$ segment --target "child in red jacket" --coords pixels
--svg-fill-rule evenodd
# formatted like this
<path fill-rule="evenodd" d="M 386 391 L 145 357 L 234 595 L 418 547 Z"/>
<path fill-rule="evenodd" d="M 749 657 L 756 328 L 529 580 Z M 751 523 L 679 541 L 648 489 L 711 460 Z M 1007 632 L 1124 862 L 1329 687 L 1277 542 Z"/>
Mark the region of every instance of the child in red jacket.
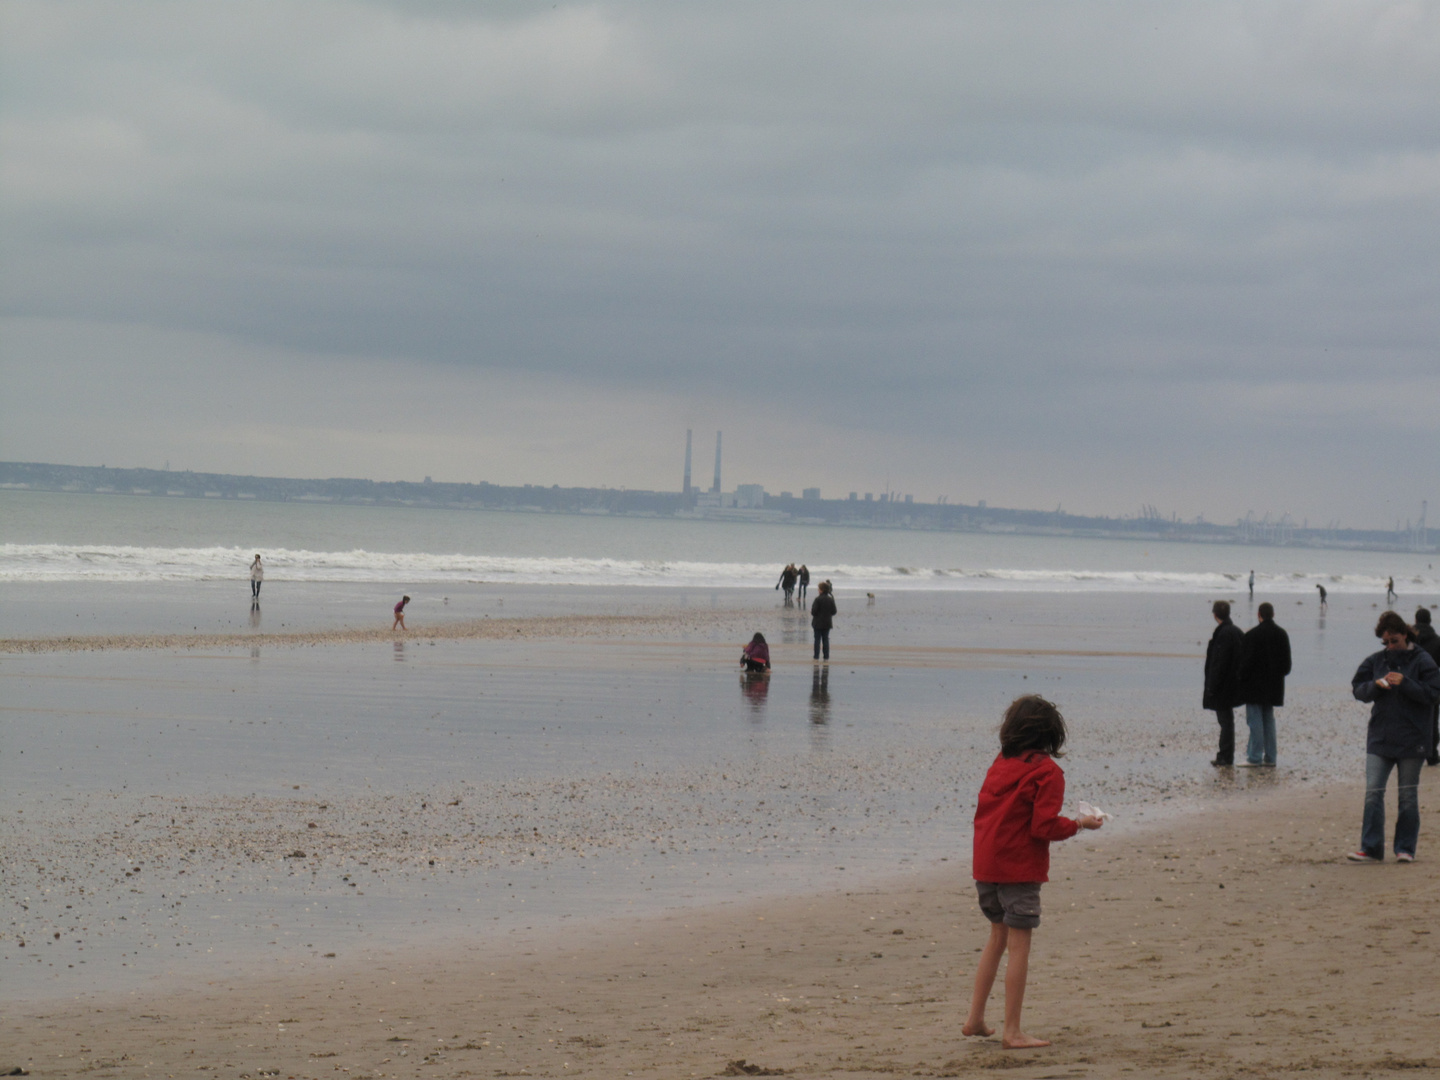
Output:
<path fill-rule="evenodd" d="M 979 796 L 975 820 L 973 870 L 981 909 L 992 925 L 977 971 L 969 1016 L 961 1032 L 967 1036 L 990 1036 L 995 1030 L 985 1024 L 985 1009 L 1003 953 L 1009 951 L 1005 988 L 1005 1014 L 1002 1044 L 1007 1049 L 1044 1047 L 1050 1042 L 1023 1034 L 1020 1025 L 1032 931 L 1040 922 L 1040 885 L 1048 879 L 1050 841 L 1072 838 L 1079 829 L 1099 829 L 1101 818 L 1084 816 L 1074 820 L 1059 815 L 1064 799 L 1064 775 L 1052 758 L 1060 756 L 1066 737 L 1065 721 L 1054 704 L 1036 694 L 1018 698 L 1009 706 L 1000 730 L 1001 752 L 988 771 Z"/>

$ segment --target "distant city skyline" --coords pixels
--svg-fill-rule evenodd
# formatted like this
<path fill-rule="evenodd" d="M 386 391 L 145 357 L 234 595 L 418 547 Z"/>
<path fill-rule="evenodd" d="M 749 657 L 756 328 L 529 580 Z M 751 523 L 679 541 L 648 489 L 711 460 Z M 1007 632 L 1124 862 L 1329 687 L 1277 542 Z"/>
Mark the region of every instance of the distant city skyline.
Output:
<path fill-rule="evenodd" d="M 380 0 L 246 6 L 10 0 L 0 7 L 0 229 L 0 459 L 159 465 L 235 474 L 418 477 L 675 490 L 685 429 L 696 431 L 696 487 L 710 487 L 708 433 L 723 431 L 726 476 L 772 490 L 881 491 L 1118 516 L 1149 508 L 1217 521 L 1288 512 L 1294 520 L 1393 525 L 1440 498 L 1440 361 L 1440 7 L 1370 0 L 1230 5 L 1114 0 L 1080 6 L 975 2 L 678 5 L 647 0 L 528 7 Z"/>

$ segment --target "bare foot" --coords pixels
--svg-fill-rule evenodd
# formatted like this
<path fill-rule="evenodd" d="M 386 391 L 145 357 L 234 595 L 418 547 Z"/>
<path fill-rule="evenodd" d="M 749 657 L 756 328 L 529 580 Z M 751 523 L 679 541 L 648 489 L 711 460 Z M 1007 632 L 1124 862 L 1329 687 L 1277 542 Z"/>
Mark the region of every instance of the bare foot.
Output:
<path fill-rule="evenodd" d="M 987 1026 L 983 1022 L 977 1023 L 973 1023 L 967 1022 L 962 1028 L 962 1034 L 968 1037 L 983 1036 L 987 1037 L 993 1035 L 996 1030 L 992 1027 Z"/>
<path fill-rule="evenodd" d="M 1051 1045 L 1050 1041 L 1036 1038 L 1021 1033 L 1013 1038 L 1002 1038 L 1002 1044 L 1005 1049 L 1025 1049 L 1045 1047 Z"/>

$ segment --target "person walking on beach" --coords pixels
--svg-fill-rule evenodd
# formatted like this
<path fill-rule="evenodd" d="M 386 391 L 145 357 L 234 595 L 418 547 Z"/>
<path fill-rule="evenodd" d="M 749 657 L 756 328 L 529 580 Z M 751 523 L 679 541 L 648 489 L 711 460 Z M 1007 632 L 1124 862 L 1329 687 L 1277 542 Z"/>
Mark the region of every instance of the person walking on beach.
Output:
<path fill-rule="evenodd" d="M 819 583 L 817 597 L 811 608 L 814 649 L 813 656 L 815 660 L 820 660 L 823 652 L 824 659 L 828 662 L 830 650 L 829 636 L 837 610 L 831 583 L 827 580 Z"/>
<path fill-rule="evenodd" d="M 1362 661 L 1351 682 L 1355 699 L 1372 704 L 1366 744 L 1366 777 L 1360 848 L 1346 856 L 1354 862 L 1381 862 L 1384 857 L 1384 793 L 1392 769 L 1397 773 L 1398 810 L 1392 849 L 1398 862 L 1413 862 L 1419 834 L 1418 784 L 1423 762 L 1435 748 L 1432 727 L 1432 707 L 1440 698 L 1440 668 L 1426 650 L 1411 643 L 1409 628 L 1399 614 L 1389 610 L 1381 614 L 1375 629 L 1385 648 Z"/>
<path fill-rule="evenodd" d="M 1423 606 L 1416 610 L 1413 632 L 1414 641 L 1419 648 L 1424 649 L 1440 666 L 1440 635 L 1433 629 L 1431 611 Z M 1426 762 L 1432 766 L 1440 766 L 1440 702 L 1432 705 L 1431 742 L 1431 749 Z"/>
<path fill-rule="evenodd" d="M 796 566 L 792 563 L 785 566 L 776 585 L 776 589 L 783 588 L 785 605 L 791 607 L 796 580 L 798 576 Z"/>
<path fill-rule="evenodd" d="M 1395 592 L 1393 575 L 1387 579 L 1386 596 L 1386 600 L 1387 604 L 1392 603 L 1398 598 L 1398 594 Z"/>
<path fill-rule="evenodd" d="M 806 564 L 801 564 L 797 572 L 797 578 L 798 600 L 801 605 L 805 603 L 808 587 L 810 580 L 810 573 Z"/>
<path fill-rule="evenodd" d="M 393 610 L 394 614 L 394 622 L 392 625 L 392 632 L 398 627 L 400 629 L 406 629 L 404 618 L 404 610 L 411 598 L 406 594 L 395 606 Z"/>
<path fill-rule="evenodd" d="M 1326 611 L 1328 607 L 1328 594 L 1323 584 L 1316 583 L 1316 587 L 1318 591 L 1320 608 L 1322 613 Z"/>
<path fill-rule="evenodd" d="M 1065 790 L 1064 774 L 1053 758 L 1060 756 L 1067 734 L 1063 718 L 1054 704 L 1034 694 L 1018 698 L 1008 707 L 1000 731 L 1000 753 L 990 767 L 980 791 L 974 821 L 973 869 L 980 909 L 992 926 L 979 962 L 968 1016 L 961 1030 L 964 1036 L 990 1036 L 995 1030 L 986 1024 L 985 1011 L 1002 956 L 1008 951 L 1002 1045 L 1007 1049 L 1038 1048 L 1050 1043 L 1023 1033 L 1021 1019 L 1032 934 L 1041 921 L 1040 889 L 1048 879 L 1050 842 L 1071 838 L 1082 829 L 1100 829 L 1102 818 L 1087 816 L 1072 819 L 1060 816 Z"/>
<path fill-rule="evenodd" d="M 261 587 L 264 577 L 264 571 L 260 556 L 258 552 L 250 566 L 250 578 L 252 589 L 252 602 L 258 603 Z"/>
<path fill-rule="evenodd" d="M 1217 755 L 1211 763 L 1214 767 L 1228 767 L 1234 765 L 1234 708 L 1243 703 L 1240 691 L 1240 666 L 1244 634 L 1231 620 L 1229 601 L 1217 600 L 1212 606 L 1212 614 L 1217 624 L 1207 648 L 1204 670 L 1203 708 L 1215 712 L 1220 729 Z"/>
<path fill-rule="evenodd" d="M 1253 601 L 1253 597 L 1255 584 L 1255 573 L 1252 568 L 1249 574 L 1249 599 Z"/>
<path fill-rule="evenodd" d="M 749 644 L 743 647 L 740 662 L 747 672 L 767 672 L 771 666 L 768 644 L 763 634 L 757 631 Z"/>
<path fill-rule="evenodd" d="M 1273 605 L 1263 601 L 1257 610 L 1259 622 L 1243 636 L 1239 677 L 1241 698 L 1245 705 L 1249 735 L 1245 762 L 1236 763 L 1244 767 L 1273 767 L 1276 763 L 1276 735 L 1274 709 L 1284 704 L 1284 680 L 1291 670 L 1291 653 L 1288 635 L 1274 620 Z"/>

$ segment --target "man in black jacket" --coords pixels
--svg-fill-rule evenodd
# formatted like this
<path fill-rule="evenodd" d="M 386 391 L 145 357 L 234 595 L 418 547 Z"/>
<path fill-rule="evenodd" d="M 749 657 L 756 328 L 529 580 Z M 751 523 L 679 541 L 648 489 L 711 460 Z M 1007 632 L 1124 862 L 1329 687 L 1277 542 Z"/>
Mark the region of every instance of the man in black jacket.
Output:
<path fill-rule="evenodd" d="M 822 646 L 824 659 L 828 662 L 830 651 L 829 636 L 837 610 L 831 583 L 827 580 L 819 583 L 818 589 L 819 593 L 811 608 L 814 643 L 814 660 L 821 660 Z"/>
<path fill-rule="evenodd" d="M 1241 699 L 1245 704 L 1249 736 L 1245 761 L 1238 763 L 1243 767 L 1273 767 L 1276 763 L 1276 737 L 1274 709 L 1283 705 L 1285 676 L 1291 672 L 1291 653 L 1288 634 L 1274 622 L 1273 606 L 1265 601 L 1258 608 L 1259 623 L 1243 635 L 1239 678 Z"/>
<path fill-rule="evenodd" d="M 1431 613 L 1428 609 L 1421 607 L 1416 610 L 1414 632 L 1415 643 L 1424 650 L 1440 665 L 1440 636 L 1433 627 Z M 1440 701 L 1432 706 L 1432 733 L 1431 750 L 1426 762 L 1432 766 L 1440 765 Z"/>
<path fill-rule="evenodd" d="M 1211 608 L 1217 625 L 1207 648 L 1204 671 L 1204 687 L 1202 708 L 1215 711 L 1220 730 L 1218 752 L 1211 764 L 1217 767 L 1227 767 L 1234 764 L 1234 707 L 1243 703 L 1239 688 L 1240 663 L 1244 634 L 1231 622 L 1229 602 L 1218 599 Z"/>

